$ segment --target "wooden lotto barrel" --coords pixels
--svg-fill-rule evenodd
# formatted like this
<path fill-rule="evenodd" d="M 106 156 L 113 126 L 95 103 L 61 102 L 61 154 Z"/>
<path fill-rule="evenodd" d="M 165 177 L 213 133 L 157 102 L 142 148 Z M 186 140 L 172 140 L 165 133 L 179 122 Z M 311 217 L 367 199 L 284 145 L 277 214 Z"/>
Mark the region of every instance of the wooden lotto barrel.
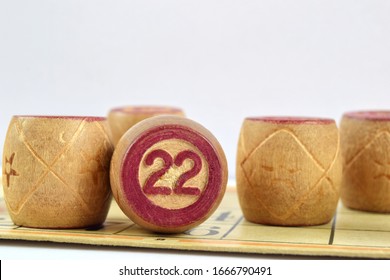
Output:
<path fill-rule="evenodd" d="M 390 111 L 360 111 L 345 113 L 343 116 L 340 127 L 341 141 L 343 164 L 343 180 L 341 192 L 341 197 L 344 205 L 354 209 L 377 212 L 390 213 Z"/>
<path fill-rule="evenodd" d="M 207 219 L 217 208 L 225 192 L 227 181 L 227 163 L 223 150 L 216 138 L 205 128 L 199 124 L 187 118 L 171 116 L 160 116 L 147 119 L 134 126 L 126 132 L 117 145 L 112 159 L 110 175 L 113 194 L 122 211 L 133 221 L 140 226 L 153 231 L 162 232 L 182 232 L 198 225 Z"/>
<path fill-rule="evenodd" d="M 10 215 L 14 223 L 21 226 L 44 228 L 78 228 L 99 225 L 105 221 L 111 201 L 111 194 L 109 180 L 109 165 L 113 150 L 108 133 L 108 125 L 105 118 L 97 117 L 53 116 L 14 116 L 10 122 L 4 146 L 3 157 L 3 166 L 4 170 L 2 180 L 5 201 Z"/>
<path fill-rule="evenodd" d="M 317 118 L 277 117 L 251 117 L 245 119 L 242 126 L 238 145 L 236 170 L 237 188 L 240 205 L 246 219 L 255 223 L 275 225 L 298 226 L 323 224 L 331 220 L 336 209 L 341 181 L 341 160 L 339 152 L 339 134 L 334 120 Z"/>
<path fill-rule="evenodd" d="M 111 110 L 108 115 L 108 120 L 112 134 L 112 140 L 115 146 L 119 140 L 127 130 L 137 123 L 145 119 L 155 116 L 162 115 L 166 115 L 185 116 L 185 115 L 182 109 L 174 107 L 162 106 L 126 106 L 122 107 L 118 107 Z"/>

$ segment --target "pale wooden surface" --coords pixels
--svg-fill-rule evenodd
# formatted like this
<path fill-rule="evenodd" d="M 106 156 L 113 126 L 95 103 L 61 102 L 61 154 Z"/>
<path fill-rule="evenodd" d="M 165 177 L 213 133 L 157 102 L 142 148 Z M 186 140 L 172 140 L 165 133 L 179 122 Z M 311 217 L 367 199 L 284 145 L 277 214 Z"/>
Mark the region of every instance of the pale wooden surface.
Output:
<path fill-rule="evenodd" d="M 259 254 L 346 257 L 373 258 L 385 258 L 390 259 L 390 230 L 389 215 L 356 211 L 345 208 L 340 204 L 336 215 L 332 221 L 324 225 L 307 227 L 290 227 L 268 226 L 251 223 L 245 220 L 239 207 L 237 195 L 234 188 L 228 188 L 225 196 L 217 210 L 211 217 L 202 224 L 181 234 L 157 234 L 143 229 L 133 223 L 124 215 L 114 201 L 103 228 L 70 230 L 54 230 L 34 229 L 15 226 L 10 219 L 0 194 L 0 239 L 28 240 L 33 241 L 47 241 L 64 243 L 87 244 L 103 246 L 113 246 L 130 247 L 197 251 L 246 253 Z"/>
<path fill-rule="evenodd" d="M 237 154 L 237 163 L 236 167 L 237 187 L 241 207 L 246 218 L 252 222 L 277 225 L 314 225 L 329 222 L 335 211 L 339 197 L 339 190 L 341 182 L 341 158 L 339 152 L 339 142 L 338 131 L 335 123 L 329 124 L 297 124 L 268 122 L 246 119 L 242 125 Z"/>
<path fill-rule="evenodd" d="M 63 228 L 82 227 L 99 224 L 105 220 L 109 207 L 111 195 L 109 180 L 109 164 L 113 150 L 110 140 L 108 126 L 105 119 L 93 120 L 83 117 L 77 118 L 37 117 L 14 117 L 10 123 L 4 147 L 3 158 L 3 182 L 6 201 L 11 217 L 16 224 L 25 226 L 51 228 Z"/>
<path fill-rule="evenodd" d="M 347 117 L 343 117 L 341 122 L 340 129 L 342 150 L 343 162 L 343 181 L 341 191 L 341 197 L 344 204 L 355 209 L 389 213 L 390 211 L 390 121 L 380 121 L 356 119 Z"/>
<path fill-rule="evenodd" d="M 167 115 L 185 116 L 184 112 L 178 108 L 167 107 L 151 106 L 129 106 L 127 107 L 115 108 L 108 113 L 108 120 L 112 135 L 112 141 L 116 147 L 118 142 L 125 132 L 134 125 L 139 122 L 143 120 L 154 116 L 161 115 Z"/>

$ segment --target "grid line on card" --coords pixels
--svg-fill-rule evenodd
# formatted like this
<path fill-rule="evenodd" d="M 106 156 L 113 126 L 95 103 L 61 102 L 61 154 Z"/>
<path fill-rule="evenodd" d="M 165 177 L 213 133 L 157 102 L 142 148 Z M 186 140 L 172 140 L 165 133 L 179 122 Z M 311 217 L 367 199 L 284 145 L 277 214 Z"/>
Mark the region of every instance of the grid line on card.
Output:
<path fill-rule="evenodd" d="M 221 238 L 222 239 L 226 238 L 238 225 L 243 219 L 245 217 L 241 216 L 234 224 Z"/>
<path fill-rule="evenodd" d="M 337 216 L 337 212 L 336 212 L 333 218 L 331 230 L 329 240 L 328 245 L 332 245 L 334 241 L 335 232 L 336 226 Z"/>

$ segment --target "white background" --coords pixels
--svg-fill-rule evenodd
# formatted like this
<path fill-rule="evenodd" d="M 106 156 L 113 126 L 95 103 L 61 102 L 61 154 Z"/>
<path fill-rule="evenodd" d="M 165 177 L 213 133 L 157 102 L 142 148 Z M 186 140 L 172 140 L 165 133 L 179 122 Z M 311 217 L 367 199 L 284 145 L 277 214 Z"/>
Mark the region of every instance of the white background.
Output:
<path fill-rule="evenodd" d="M 225 150 L 230 165 L 230 177 L 234 178 L 236 146 L 243 117 L 257 115 L 300 115 L 330 117 L 339 120 L 343 112 L 358 109 L 385 109 L 390 107 L 390 1 L 369 0 L 283 1 L 213 0 L 201 1 L 169 0 L 141 1 L 119 0 L 13 1 L 0 0 L 0 145 L 2 146 L 9 121 L 13 114 L 104 115 L 114 106 L 148 104 L 177 106 L 184 109 L 189 117 L 203 124 L 215 134 Z"/>
<path fill-rule="evenodd" d="M 9 121 L 13 114 L 30 114 L 105 115 L 113 106 L 150 104 L 182 106 L 189 117 L 201 123 L 214 133 L 224 148 L 229 162 L 231 179 L 234 175 L 236 147 L 243 117 L 257 115 L 301 115 L 330 117 L 339 120 L 343 112 L 358 109 L 390 108 L 390 2 L 374 0 L 281 1 L 215 0 L 200 1 L 172 0 L 139 1 L 119 0 L 78 0 L 56 1 L 0 0 L 0 145 L 2 146 Z"/>
<path fill-rule="evenodd" d="M 80 260 L 21 261 L 3 261 L 1 275 L 5 280 L 12 279 L 66 280 L 73 279 L 92 279 L 96 280 L 133 279 L 177 279 L 212 280 L 217 279 L 230 280 L 253 279 L 263 279 L 282 280 L 289 279 L 312 280 L 346 279 L 363 280 L 369 279 L 382 280 L 380 279 L 388 280 L 390 269 L 386 260 L 376 262 L 368 260 L 356 262 L 349 260 L 340 261 L 336 260 L 315 260 L 311 261 L 291 260 L 254 260 L 256 259 L 242 261 L 222 259 L 213 259 L 203 256 L 203 259 L 194 259 L 189 263 L 187 259 L 183 259 L 178 257 L 172 262 L 162 259 L 156 260 L 152 262 L 149 260 L 146 264 L 138 259 L 117 261 L 108 260 L 78 261 Z M 124 268 L 125 266 L 129 269 L 135 269 L 138 267 L 149 268 L 157 268 L 160 266 L 165 269 L 171 269 L 175 266 L 182 271 L 189 268 L 196 269 L 203 268 L 203 276 L 134 276 L 130 275 L 124 276 L 119 276 L 119 270 Z M 272 276 L 264 275 L 250 274 L 230 275 L 218 275 L 214 276 L 214 267 L 226 269 L 226 267 L 232 268 L 237 266 L 250 267 L 270 267 Z M 237 273 L 239 268 L 234 268 Z"/>

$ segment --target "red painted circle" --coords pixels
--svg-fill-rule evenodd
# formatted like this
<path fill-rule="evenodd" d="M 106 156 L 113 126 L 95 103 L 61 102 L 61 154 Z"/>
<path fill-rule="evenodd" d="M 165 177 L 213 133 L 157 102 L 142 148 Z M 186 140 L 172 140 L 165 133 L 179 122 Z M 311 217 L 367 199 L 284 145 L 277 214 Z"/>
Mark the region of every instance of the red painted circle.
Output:
<path fill-rule="evenodd" d="M 223 189 L 222 183 L 223 181 L 221 169 L 222 164 L 218 155 L 215 149 L 204 136 L 188 127 L 174 124 L 167 124 L 144 131 L 129 147 L 125 154 L 122 162 L 121 171 L 122 186 L 128 203 L 136 214 L 142 219 L 148 223 L 162 227 L 178 227 L 192 224 L 200 220 L 208 214 Z M 139 169 L 143 156 L 148 149 L 156 143 L 167 139 L 175 139 L 187 141 L 199 149 L 203 155 L 209 166 L 209 171 L 207 184 L 204 188 L 197 201 L 186 207 L 178 209 L 169 209 L 153 204 L 146 196 L 143 191 L 138 179 Z"/>
<path fill-rule="evenodd" d="M 281 116 L 266 116 L 262 117 L 250 117 L 246 118 L 246 120 L 253 121 L 257 121 L 273 123 L 278 124 L 332 124 L 336 122 L 333 119 L 323 118 L 301 117 Z"/>
<path fill-rule="evenodd" d="M 365 120 L 380 121 L 390 121 L 390 111 L 383 111 L 377 110 L 379 111 L 362 111 L 348 112 L 344 114 L 344 117 L 348 117 L 349 118 Z"/>

